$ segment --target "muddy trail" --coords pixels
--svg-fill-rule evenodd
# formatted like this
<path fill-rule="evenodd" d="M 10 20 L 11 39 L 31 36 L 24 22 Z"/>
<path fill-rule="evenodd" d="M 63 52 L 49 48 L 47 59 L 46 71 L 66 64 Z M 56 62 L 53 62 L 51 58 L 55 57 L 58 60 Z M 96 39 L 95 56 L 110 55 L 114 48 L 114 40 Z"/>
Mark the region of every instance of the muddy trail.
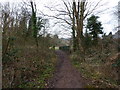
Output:
<path fill-rule="evenodd" d="M 50 79 L 48 84 L 48 88 L 84 88 L 84 81 L 79 72 L 73 67 L 71 62 L 70 61 L 69 55 L 66 53 L 62 51 L 58 50 L 57 52 L 56 50 L 57 57 L 58 59 L 55 73 L 54 74 L 53 78 Z"/>

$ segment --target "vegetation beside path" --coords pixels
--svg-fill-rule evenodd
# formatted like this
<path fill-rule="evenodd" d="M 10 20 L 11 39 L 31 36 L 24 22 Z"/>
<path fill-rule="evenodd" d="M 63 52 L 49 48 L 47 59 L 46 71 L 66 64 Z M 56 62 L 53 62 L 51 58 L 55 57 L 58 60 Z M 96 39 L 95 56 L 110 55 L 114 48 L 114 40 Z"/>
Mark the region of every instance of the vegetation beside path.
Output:
<path fill-rule="evenodd" d="M 119 78 L 119 69 L 116 65 L 115 67 L 115 63 L 118 59 L 117 56 L 119 55 L 117 54 L 111 53 L 110 55 L 104 54 L 104 56 L 102 55 L 98 52 L 94 52 L 93 54 L 87 55 L 86 56 L 85 60 L 82 60 L 80 56 L 75 54 L 73 54 L 71 55 L 72 61 L 73 66 L 77 68 L 76 69 L 80 72 L 82 76 L 88 80 L 88 85 L 84 88 L 120 88 L 119 81 L 118 82 Z"/>
<path fill-rule="evenodd" d="M 3 85 L 3 88 L 44 88 L 46 85 L 46 80 L 50 78 L 52 75 L 54 71 L 56 62 L 56 56 L 54 52 L 54 50 L 49 50 L 49 48 L 45 45 L 39 43 L 39 48 L 37 52 L 36 49 L 36 48 L 33 44 L 32 46 L 32 42 L 27 41 L 25 46 L 17 46 L 15 43 L 15 47 L 20 50 L 14 55 L 15 54 L 11 54 L 15 56 L 9 56 L 10 59 L 4 58 L 3 65 L 3 81 L 4 81 L 2 85 Z"/>

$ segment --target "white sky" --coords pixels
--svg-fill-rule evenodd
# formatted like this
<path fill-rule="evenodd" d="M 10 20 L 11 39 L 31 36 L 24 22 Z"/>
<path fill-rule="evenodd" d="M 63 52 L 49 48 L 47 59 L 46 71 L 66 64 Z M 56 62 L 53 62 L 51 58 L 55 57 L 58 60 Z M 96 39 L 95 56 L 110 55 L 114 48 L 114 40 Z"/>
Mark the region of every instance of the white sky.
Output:
<path fill-rule="evenodd" d="M 102 0 L 102 3 L 108 3 L 98 9 L 102 10 L 100 9 L 102 9 L 106 11 L 103 11 L 105 12 L 98 15 L 100 17 L 99 20 L 100 21 L 102 22 L 104 28 L 104 32 L 108 33 L 107 34 L 112 31 L 113 33 L 117 32 L 113 29 L 118 25 L 117 19 L 113 13 L 115 5 L 116 7 L 117 5 L 119 0 Z M 35 1 L 37 5 L 37 10 L 38 8 L 41 12 L 42 11 L 47 14 L 52 14 L 50 15 L 54 14 L 53 15 L 55 14 L 49 11 L 44 7 L 45 5 L 48 6 L 48 5 L 51 6 L 56 4 L 57 3 L 61 3 L 57 1 L 59 0 L 33 0 Z M 59 37 L 61 37 L 65 38 L 70 37 L 71 33 L 70 35 L 70 32 L 66 32 L 63 34 L 62 35 L 60 31 L 64 29 L 59 27 L 60 26 L 56 26 L 54 27 L 49 28 L 51 29 L 50 31 L 55 34 L 59 34 Z M 1 4 L 3 2 L 19 2 L 23 0 L 0 0 Z M 93 1 L 99 1 L 97 0 L 90 0 Z M 108 10 L 107 10 L 104 9 L 109 8 Z M 51 19 L 50 24 L 52 21 Z M 30 0 L 25 0 L 28 1 Z"/>

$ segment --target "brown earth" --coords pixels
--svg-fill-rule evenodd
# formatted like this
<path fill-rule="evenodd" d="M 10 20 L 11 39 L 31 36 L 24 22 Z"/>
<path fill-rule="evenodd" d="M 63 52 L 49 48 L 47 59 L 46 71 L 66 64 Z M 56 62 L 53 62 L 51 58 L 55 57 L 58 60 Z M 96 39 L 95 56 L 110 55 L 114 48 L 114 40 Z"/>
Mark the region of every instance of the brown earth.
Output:
<path fill-rule="evenodd" d="M 71 62 L 70 61 L 69 55 L 66 53 L 62 51 L 58 50 L 57 52 L 56 50 L 56 54 L 58 58 L 58 61 L 56 66 L 56 70 L 53 76 L 53 78 L 51 78 L 48 82 L 48 88 L 84 88 L 85 83 L 79 72 L 73 67 Z"/>

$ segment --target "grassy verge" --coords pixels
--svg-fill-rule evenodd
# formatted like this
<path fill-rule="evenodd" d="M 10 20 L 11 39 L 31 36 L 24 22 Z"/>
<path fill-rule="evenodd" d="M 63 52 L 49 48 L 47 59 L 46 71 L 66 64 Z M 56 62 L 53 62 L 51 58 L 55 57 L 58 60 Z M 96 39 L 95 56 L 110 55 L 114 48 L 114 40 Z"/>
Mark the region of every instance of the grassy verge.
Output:
<path fill-rule="evenodd" d="M 92 87 L 97 88 L 117 88 L 120 86 L 117 83 L 116 77 L 118 77 L 115 70 L 116 70 L 111 64 L 104 60 L 104 61 L 102 60 L 106 57 L 104 56 L 103 57 L 98 55 L 99 54 L 95 54 L 95 55 L 90 57 L 86 56 L 85 61 L 81 61 L 80 56 L 79 56 L 75 54 L 74 54 L 70 57 L 72 58 L 71 61 L 72 59 L 72 64 L 81 72 L 82 76 L 89 80 L 88 85 L 84 87 L 87 88 L 94 88 Z M 105 56 L 107 57 L 109 56 Z"/>
<path fill-rule="evenodd" d="M 52 77 L 55 67 L 56 61 L 56 55 L 55 55 L 53 50 L 51 50 L 43 48 L 39 49 L 39 53 L 38 51 L 37 53 L 35 47 L 29 47 L 31 48 L 25 47 L 21 47 L 23 48 L 18 48 L 20 49 L 18 53 L 17 54 L 18 57 L 11 61 L 8 61 L 3 64 L 4 65 L 3 68 L 3 88 L 45 88 L 47 84 L 46 81 L 51 77 Z"/>
<path fill-rule="evenodd" d="M 24 83 L 20 85 L 19 84 L 19 88 L 31 88 L 29 87 L 36 88 L 45 88 L 47 85 L 46 81 L 51 77 L 52 77 L 53 73 L 55 69 L 55 67 L 54 66 L 56 61 L 54 60 L 56 59 L 51 59 L 52 62 L 48 62 L 45 66 L 44 64 L 44 69 L 41 71 L 39 75 L 36 79 L 34 77 L 34 80 L 25 84 Z"/>

